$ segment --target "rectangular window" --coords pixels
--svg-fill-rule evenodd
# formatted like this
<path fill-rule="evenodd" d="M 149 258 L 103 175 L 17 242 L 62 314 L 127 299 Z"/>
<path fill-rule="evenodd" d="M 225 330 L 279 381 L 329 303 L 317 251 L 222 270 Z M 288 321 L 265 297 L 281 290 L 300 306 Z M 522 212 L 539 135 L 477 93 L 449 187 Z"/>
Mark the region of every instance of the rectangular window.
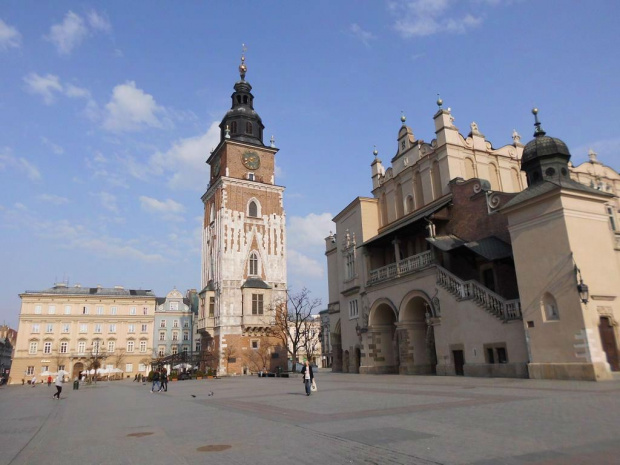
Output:
<path fill-rule="evenodd" d="M 46 333 L 53 333 L 53 325 L 52 323 L 48 323 L 46 326 Z"/>
<path fill-rule="evenodd" d="M 158 356 L 160 356 L 161 357 L 165 355 L 165 346 L 159 346 L 158 349 Z"/>
<path fill-rule="evenodd" d="M 166 332 L 160 332 L 159 335 L 159 341 L 165 341 L 166 339 Z"/>
<path fill-rule="evenodd" d="M 134 351 L 134 341 L 127 341 L 127 352 L 129 353 L 133 353 Z"/>
<path fill-rule="evenodd" d="M 616 221 L 615 216 L 614 209 L 612 206 L 608 206 L 606 207 L 610 223 L 611 229 L 614 231 L 616 231 Z"/>
<path fill-rule="evenodd" d="M 494 357 L 494 353 L 493 348 L 487 348 L 487 363 L 492 364 L 493 364 L 495 359 Z"/>
<path fill-rule="evenodd" d="M 214 317 L 215 298 L 215 297 L 211 296 L 213 297 L 209 297 L 209 317 Z"/>
<path fill-rule="evenodd" d="M 178 332 L 174 331 L 172 334 L 172 341 L 178 341 Z"/>
<path fill-rule="evenodd" d="M 143 307 L 143 315 L 148 315 L 148 307 Z"/>
<path fill-rule="evenodd" d="M 103 306 L 98 306 L 97 305 L 96 310 L 97 315 L 103 315 L 104 313 L 104 311 Z"/>
<path fill-rule="evenodd" d="M 84 323 L 80 323 L 80 333 L 87 333 L 88 329 L 88 324 Z"/>
<path fill-rule="evenodd" d="M 187 346 L 183 346 L 182 351 L 185 356 L 187 356 L 187 355 L 189 348 Z"/>
<path fill-rule="evenodd" d="M 140 341 L 140 352 L 144 353 L 145 352 L 147 351 L 147 342 L 145 341 Z"/>
<path fill-rule="evenodd" d="M 62 326 L 62 332 L 65 333 L 69 333 L 70 331 L 70 323 L 63 323 Z"/>
<path fill-rule="evenodd" d="M 34 366 L 28 366 L 27 371 L 27 375 L 30 376 L 34 374 Z"/>
<path fill-rule="evenodd" d="M 41 309 L 42 309 L 41 305 L 36 305 L 35 308 L 35 314 L 41 314 Z"/>
<path fill-rule="evenodd" d="M 84 354 L 85 352 L 85 345 L 86 345 L 85 341 L 79 341 L 78 344 L 78 353 L 80 354 Z"/>
<path fill-rule="evenodd" d="M 178 345 L 173 345 L 172 348 L 172 355 L 174 355 L 178 354 Z"/>
<path fill-rule="evenodd" d="M 49 371 L 49 365 L 42 365 L 41 367 L 41 371 L 42 373 L 46 371 Z"/>
<path fill-rule="evenodd" d="M 50 305 L 48 308 L 48 314 L 55 314 L 55 305 Z"/>
<path fill-rule="evenodd" d="M 50 342 L 45 342 L 44 345 L 44 354 L 49 354 L 51 353 L 52 343 Z"/>
<path fill-rule="evenodd" d="M 116 324 L 110 324 L 109 327 L 109 333 L 116 333 Z"/>
<path fill-rule="evenodd" d="M 38 349 L 38 343 L 36 342 L 30 342 L 29 347 L 29 354 L 36 354 Z"/>
<path fill-rule="evenodd" d="M 59 365 L 58 368 L 59 371 L 65 371 L 65 365 Z"/>
<path fill-rule="evenodd" d="M 64 314 L 68 315 L 71 314 L 71 307 L 70 305 L 66 305 L 64 308 Z"/>
<path fill-rule="evenodd" d="M 173 311 L 178 311 L 179 307 L 179 303 L 175 301 L 176 302 L 170 302 L 170 310 Z"/>
<path fill-rule="evenodd" d="M 503 347 L 499 347 L 495 350 L 497 350 L 497 353 L 498 363 L 507 363 L 507 356 L 506 349 Z"/>
<path fill-rule="evenodd" d="M 345 279 L 348 280 L 353 279 L 355 276 L 355 258 L 354 251 L 353 251 L 346 253 L 345 260 Z"/>
<path fill-rule="evenodd" d="M 94 325 L 94 332 L 97 333 L 101 333 L 102 331 L 102 325 L 99 323 L 98 323 Z"/>
<path fill-rule="evenodd" d="M 68 346 L 68 342 L 66 341 L 62 341 L 60 345 L 60 353 L 67 353 Z"/>
<path fill-rule="evenodd" d="M 146 365 L 145 365 L 141 363 L 139 363 L 138 367 L 138 371 L 141 372 L 147 371 L 146 370 Z"/>
<path fill-rule="evenodd" d="M 117 308 L 118 307 L 115 306 L 111 307 L 111 315 L 117 315 Z"/>
<path fill-rule="evenodd" d="M 34 333 L 39 333 L 40 331 L 40 325 L 37 323 L 33 324 L 32 323 L 32 328 L 31 332 Z"/>
<path fill-rule="evenodd" d="M 359 314 L 358 306 L 358 302 L 357 299 L 356 299 L 349 301 L 349 317 L 350 319 L 357 318 Z"/>
<path fill-rule="evenodd" d="M 187 321 L 184 321 L 183 326 L 185 328 L 189 328 L 189 321 L 185 320 Z"/>
<path fill-rule="evenodd" d="M 128 373 L 134 372 L 133 371 L 133 364 L 129 363 L 127 363 L 126 366 L 125 372 Z"/>
<path fill-rule="evenodd" d="M 261 294 L 252 294 L 252 315 L 263 315 L 263 295 Z"/>
<path fill-rule="evenodd" d="M 84 315 L 89 314 L 89 308 L 87 306 L 83 306 L 83 307 L 82 311 Z"/>
<path fill-rule="evenodd" d="M 135 333 L 135 325 L 133 324 L 129 324 L 128 327 L 128 332 L 131 333 Z"/>
<path fill-rule="evenodd" d="M 160 323 L 160 328 L 166 328 L 166 320 L 161 320 Z"/>
<path fill-rule="evenodd" d="M 183 341 L 189 341 L 189 333 L 188 331 L 184 331 L 183 334 Z"/>
<path fill-rule="evenodd" d="M 146 332 L 147 332 L 148 325 L 146 324 L 142 324 L 141 327 L 141 332 L 145 333 Z"/>
<path fill-rule="evenodd" d="M 253 340 L 252 339 L 251 344 L 252 349 L 258 349 L 259 345 L 259 341 L 257 340 Z"/>
<path fill-rule="evenodd" d="M 130 310 L 130 315 L 136 315 L 136 307 L 131 307 Z"/>
<path fill-rule="evenodd" d="M 115 350 L 115 341 L 108 341 L 108 345 L 107 350 L 108 353 L 113 353 Z"/>
<path fill-rule="evenodd" d="M 174 321 L 173 319 L 173 328 L 178 328 L 179 326 L 179 321 L 175 319 Z"/>
<path fill-rule="evenodd" d="M 196 341 L 195 348 L 196 352 L 200 353 L 201 349 L 201 344 L 199 340 L 197 343 Z"/>

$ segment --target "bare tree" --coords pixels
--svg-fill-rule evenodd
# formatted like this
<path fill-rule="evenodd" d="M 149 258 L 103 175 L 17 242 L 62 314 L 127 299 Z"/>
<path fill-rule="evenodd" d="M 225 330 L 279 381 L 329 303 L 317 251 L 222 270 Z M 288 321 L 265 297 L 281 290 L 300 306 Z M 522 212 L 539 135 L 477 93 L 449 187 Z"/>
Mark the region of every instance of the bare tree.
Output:
<path fill-rule="evenodd" d="M 226 348 L 224 348 L 223 352 L 224 356 L 226 359 L 226 370 L 228 374 L 228 369 L 229 363 L 232 358 L 235 358 L 236 353 L 236 349 L 235 346 L 231 345 L 228 343 Z"/>
<path fill-rule="evenodd" d="M 275 319 L 274 330 L 276 334 L 282 341 L 293 361 L 293 371 L 295 371 L 295 364 L 297 361 L 297 353 L 303 347 L 304 341 L 304 331 L 306 322 L 312 321 L 312 312 L 321 305 L 321 300 L 317 298 L 313 299 L 310 298 L 310 292 L 307 288 L 303 288 L 302 290 L 294 294 L 287 292 L 287 298 L 286 302 L 277 302 L 275 305 Z"/>
<path fill-rule="evenodd" d="M 306 356 L 309 361 L 313 360 L 315 355 L 317 352 L 317 347 L 320 347 L 320 331 L 321 333 L 320 320 L 318 323 L 314 318 L 310 318 L 304 322 L 303 327 L 303 347 L 306 353 Z"/>
<path fill-rule="evenodd" d="M 121 348 L 122 349 L 117 349 L 114 353 L 114 357 L 113 361 L 116 368 L 120 368 L 121 364 L 125 360 L 126 356 L 126 350 Z"/>
<path fill-rule="evenodd" d="M 259 346 L 255 349 L 251 349 L 248 358 L 249 363 L 254 367 L 254 371 L 260 371 L 266 369 L 267 365 L 270 360 L 271 354 L 271 350 L 273 346 L 270 342 L 266 340 L 261 340 Z"/>

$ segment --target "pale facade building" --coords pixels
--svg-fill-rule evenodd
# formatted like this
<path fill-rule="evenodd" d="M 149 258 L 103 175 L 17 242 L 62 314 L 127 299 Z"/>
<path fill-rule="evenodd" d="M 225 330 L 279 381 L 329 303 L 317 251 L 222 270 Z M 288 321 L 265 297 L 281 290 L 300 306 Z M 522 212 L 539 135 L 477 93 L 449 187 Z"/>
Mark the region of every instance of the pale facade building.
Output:
<path fill-rule="evenodd" d="M 318 366 L 322 366 L 321 362 L 322 358 L 322 324 L 320 315 L 310 315 L 307 320 L 299 323 L 289 322 L 289 334 L 296 339 L 297 327 L 299 327 L 300 336 L 296 362 L 302 363 L 306 360 Z M 293 344 L 289 338 L 289 355 L 293 349 Z"/>
<path fill-rule="evenodd" d="M 189 300 L 184 298 L 182 293 L 176 289 L 172 289 L 164 298 L 156 298 L 154 333 L 154 349 L 153 357 L 160 358 L 172 355 L 185 354 L 185 359 L 192 353 L 193 321 Z"/>
<path fill-rule="evenodd" d="M 100 362 L 102 368 L 118 368 L 126 376 L 134 376 L 139 373 L 147 374 L 153 351 L 153 338 L 155 303 L 155 295 L 149 290 L 130 290 L 117 285 L 113 288 L 69 286 L 65 283 L 57 283 L 52 288 L 39 291 L 26 291 L 20 295 L 21 301 L 18 334 L 13 361 L 11 383 L 21 383 L 22 376 L 28 379 L 45 371 L 55 372 L 61 369 L 69 372 L 72 379 L 78 376 L 96 357 Z"/>
<path fill-rule="evenodd" d="M 601 379 L 608 375 L 618 351 L 614 283 L 620 283 L 616 245 L 615 207 L 611 213 L 606 210 L 615 200 L 613 195 L 575 182 L 565 189 L 581 188 L 580 197 L 588 197 L 578 214 L 593 219 L 599 235 L 607 238 L 592 244 L 584 237 L 578 246 L 572 241 L 565 243 L 564 258 L 582 249 L 580 261 L 591 263 L 606 261 L 597 271 L 588 267 L 587 281 L 596 280 L 603 269 L 607 274 L 601 281 L 600 299 L 609 303 L 587 317 L 589 322 L 577 331 L 578 323 L 554 325 L 563 328 L 563 352 L 531 342 L 545 340 L 541 330 L 534 337 L 532 327 L 550 329 L 530 315 L 544 308 L 557 308 L 567 321 L 580 314 L 577 283 L 561 297 L 572 302 L 559 305 L 557 283 L 546 282 L 534 271 L 546 269 L 544 241 L 536 242 L 534 235 L 524 242 L 519 228 L 532 226 L 513 211 L 545 216 L 523 198 L 536 198 L 537 187 L 530 187 L 521 165 L 524 147 L 515 131 L 511 143 L 495 149 L 473 122 L 467 136 L 460 135 L 450 111 L 442 108 L 442 100 L 434 117 L 436 138 L 429 143 L 416 138 L 403 119 L 397 138 L 397 151 L 387 170 L 375 150 L 375 160 L 371 163 L 372 197 L 355 199 L 334 218 L 337 232 L 326 238 L 329 292 L 328 310 L 333 370 L 347 372 L 420 374 Z M 553 215 L 538 222 L 537 234 L 547 237 L 545 227 L 551 227 Z M 527 154 L 539 163 L 546 157 L 532 148 L 531 142 Z M 537 284 L 546 283 L 544 288 L 529 286 L 530 267 Z M 579 169 L 571 171 L 565 159 L 567 177 L 579 177 Z M 584 223 L 572 222 L 571 228 L 590 228 Z M 604 174 L 611 180 L 618 176 L 607 169 Z M 564 364 L 563 368 L 550 369 L 552 363 Z M 550 350 L 557 355 L 550 358 L 544 354 Z M 550 296 L 555 296 L 557 307 L 553 307 Z M 549 187 L 551 180 L 545 178 L 542 184 Z M 583 274 L 588 264 L 579 263 Z"/>
<path fill-rule="evenodd" d="M 278 151 L 272 138 L 270 145 L 263 144 L 263 122 L 255 110 L 251 84 L 244 79 L 247 69 L 243 58 L 239 68 L 241 79 L 234 86 L 231 109 L 225 115 L 220 125 L 220 142 L 207 159 L 210 169 L 210 182 L 203 196 L 204 216 L 202 235 L 202 266 L 198 329 L 201 336 L 202 364 L 214 369 L 220 374 L 242 374 L 251 371 L 251 351 L 262 345 L 273 349 L 268 368 L 271 372 L 286 365 L 286 348 L 274 334 L 276 308 L 286 301 L 287 280 L 286 267 L 286 234 L 283 201 L 284 188 L 275 183 L 275 156 Z"/>

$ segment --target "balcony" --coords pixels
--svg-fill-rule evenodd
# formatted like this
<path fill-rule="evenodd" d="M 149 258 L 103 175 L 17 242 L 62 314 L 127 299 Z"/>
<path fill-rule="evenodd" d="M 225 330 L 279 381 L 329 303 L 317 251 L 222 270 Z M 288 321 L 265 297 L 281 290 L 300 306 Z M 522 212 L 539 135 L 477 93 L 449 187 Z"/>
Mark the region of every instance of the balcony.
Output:
<path fill-rule="evenodd" d="M 434 256 L 432 251 L 424 251 L 426 252 L 411 256 L 399 261 L 380 268 L 375 269 L 370 271 L 370 276 L 367 284 L 370 285 L 396 278 L 404 275 L 418 271 L 434 264 Z"/>

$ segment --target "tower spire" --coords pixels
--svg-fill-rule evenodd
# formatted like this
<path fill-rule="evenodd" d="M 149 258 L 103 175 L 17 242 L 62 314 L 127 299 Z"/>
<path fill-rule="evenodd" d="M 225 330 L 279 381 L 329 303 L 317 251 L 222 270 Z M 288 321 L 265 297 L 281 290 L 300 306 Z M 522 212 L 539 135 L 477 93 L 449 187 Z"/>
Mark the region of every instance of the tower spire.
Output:
<path fill-rule="evenodd" d="M 245 81 L 245 76 L 247 71 L 247 67 L 245 64 L 245 53 L 247 50 L 245 44 L 242 44 L 241 64 L 239 66 L 239 70 L 241 79 Z"/>

